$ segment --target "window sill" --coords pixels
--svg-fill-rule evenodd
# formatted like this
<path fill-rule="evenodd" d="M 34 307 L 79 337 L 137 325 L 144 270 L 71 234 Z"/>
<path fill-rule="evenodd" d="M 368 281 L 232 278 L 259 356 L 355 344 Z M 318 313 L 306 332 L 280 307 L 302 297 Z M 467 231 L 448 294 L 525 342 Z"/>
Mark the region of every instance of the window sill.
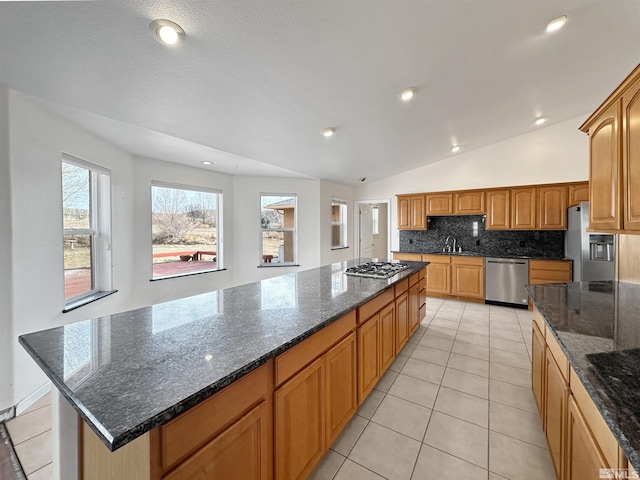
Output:
<path fill-rule="evenodd" d="M 256 268 L 271 268 L 292 267 L 299 267 L 300 265 L 296 263 L 272 263 L 274 264 L 268 263 L 264 263 L 266 264 L 261 264 Z"/>
<path fill-rule="evenodd" d="M 336 250 L 347 249 L 350 247 L 348 246 L 338 246 L 336 247 L 331 247 L 331 250 Z"/>
<path fill-rule="evenodd" d="M 88 304 L 115 293 L 119 290 L 113 290 L 111 291 L 100 291 L 84 297 L 73 301 L 66 304 L 64 310 L 63 308 L 62 313 L 66 313 Z"/>
<path fill-rule="evenodd" d="M 193 272 L 184 273 L 153 278 L 149 280 L 152 282 L 178 278 L 204 274 L 224 271 L 228 270 L 225 268 L 220 269 L 210 270 L 205 270 Z"/>

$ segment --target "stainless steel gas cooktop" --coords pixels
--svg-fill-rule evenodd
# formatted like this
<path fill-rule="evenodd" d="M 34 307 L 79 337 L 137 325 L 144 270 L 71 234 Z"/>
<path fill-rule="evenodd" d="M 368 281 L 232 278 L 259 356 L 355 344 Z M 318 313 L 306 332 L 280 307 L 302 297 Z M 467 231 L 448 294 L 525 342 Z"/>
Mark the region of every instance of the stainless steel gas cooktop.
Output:
<path fill-rule="evenodd" d="M 408 267 L 408 265 L 400 263 L 380 262 L 369 262 L 364 264 L 363 264 L 346 269 L 344 273 L 347 275 L 374 278 L 390 278 Z"/>

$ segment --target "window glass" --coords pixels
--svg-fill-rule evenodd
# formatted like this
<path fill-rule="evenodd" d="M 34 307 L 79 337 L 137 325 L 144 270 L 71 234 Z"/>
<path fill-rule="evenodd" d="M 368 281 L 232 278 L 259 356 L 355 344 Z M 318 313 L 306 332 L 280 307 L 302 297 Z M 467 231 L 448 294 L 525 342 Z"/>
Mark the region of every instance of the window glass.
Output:
<path fill-rule="evenodd" d="M 331 248 L 344 248 L 348 246 L 347 241 L 347 204 L 346 200 L 336 198 L 332 198 L 331 211 L 331 225 L 332 239 Z"/>
<path fill-rule="evenodd" d="M 152 195 L 152 263 L 153 279 L 163 278 L 217 270 L 221 270 L 220 251 L 219 207 L 222 194 L 216 191 L 199 190 L 195 187 L 186 187 L 155 184 L 151 187 Z"/>
<path fill-rule="evenodd" d="M 290 265 L 296 263 L 296 209 L 297 199 L 296 195 L 274 194 L 260 194 L 260 203 L 261 234 L 260 241 L 260 265 L 267 266 Z"/>
<path fill-rule="evenodd" d="M 372 234 L 374 235 L 378 235 L 379 233 L 379 207 L 375 206 L 372 209 Z"/>

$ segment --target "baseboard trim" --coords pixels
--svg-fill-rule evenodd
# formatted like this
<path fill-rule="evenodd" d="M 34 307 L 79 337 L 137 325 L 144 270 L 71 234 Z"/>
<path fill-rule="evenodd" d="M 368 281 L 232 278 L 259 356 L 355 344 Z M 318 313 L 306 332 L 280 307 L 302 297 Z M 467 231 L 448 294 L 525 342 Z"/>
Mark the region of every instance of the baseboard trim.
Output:
<path fill-rule="evenodd" d="M 16 405 L 15 410 L 15 414 L 16 416 L 21 414 L 27 409 L 51 391 L 51 383 L 47 383 L 23 400 Z"/>
<path fill-rule="evenodd" d="M 10 408 L 0 411 L 0 422 L 5 422 L 15 417 L 16 413 L 15 412 L 15 407 L 10 407 Z"/>

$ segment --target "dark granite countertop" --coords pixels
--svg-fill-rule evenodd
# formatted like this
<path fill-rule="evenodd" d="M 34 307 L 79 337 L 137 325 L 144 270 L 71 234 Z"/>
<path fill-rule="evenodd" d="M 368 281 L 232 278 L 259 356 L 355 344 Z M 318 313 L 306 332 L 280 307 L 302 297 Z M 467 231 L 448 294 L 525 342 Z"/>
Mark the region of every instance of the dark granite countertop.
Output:
<path fill-rule="evenodd" d="M 520 255 L 510 254 L 503 252 L 493 252 L 493 253 L 465 251 L 461 252 L 424 251 L 417 252 L 415 251 L 394 251 L 391 253 L 436 255 L 457 256 L 472 256 L 485 258 L 489 257 L 494 258 L 496 257 L 501 258 L 524 259 L 543 260 L 571 260 L 563 256 L 543 255 Z"/>
<path fill-rule="evenodd" d="M 547 324 L 611 430 L 631 464 L 640 472 L 640 285 L 613 281 L 595 281 L 560 284 L 530 285 L 526 287 L 533 302 L 544 318 Z"/>
<path fill-rule="evenodd" d="M 343 262 L 125 312 L 24 335 L 18 340 L 108 448 L 113 451 L 155 427 L 170 420 L 377 295 L 428 264 L 424 262 L 406 262 L 410 267 L 387 280 L 348 276 L 343 273 L 346 268 L 370 259 L 358 261 Z"/>

